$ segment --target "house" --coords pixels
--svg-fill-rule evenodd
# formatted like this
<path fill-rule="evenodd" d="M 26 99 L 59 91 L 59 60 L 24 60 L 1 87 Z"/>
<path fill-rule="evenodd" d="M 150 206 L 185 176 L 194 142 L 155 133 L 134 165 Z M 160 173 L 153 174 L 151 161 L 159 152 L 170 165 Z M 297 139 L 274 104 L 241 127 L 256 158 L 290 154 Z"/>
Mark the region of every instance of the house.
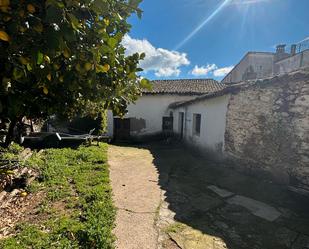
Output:
<path fill-rule="evenodd" d="M 275 53 L 271 52 L 248 52 L 226 77 L 221 81 L 224 83 L 235 83 L 250 80 L 261 79 L 295 71 L 299 70 L 306 67 L 309 67 L 309 38 L 300 43 L 291 45 L 289 54 L 286 51 L 286 45 L 284 44 L 278 45 Z"/>
<path fill-rule="evenodd" d="M 226 125 L 226 116 L 230 94 L 230 88 L 224 86 L 220 89 L 214 92 L 202 95 L 190 100 L 172 103 L 169 107 L 169 109 L 173 114 L 174 119 L 173 130 L 174 134 L 178 134 L 185 142 L 201 150 L 210 152 L 221 153 L 224 151 L 224 140 Z"/>
<path fill-rule="evenodd" d="M 108 123 L 108 129 L 109 135 L 121 140 L 126 139 L 138 139 L 147 136 L 155 136 L 164 133 L 174 132 L 187 141 L 214 149 L 222 149 L 224 141 L 225 119 L 225 115 L 227 107 L 227 96 L 222 96 L 226 85 L 211 79 L 184 79 L 180 80 L 160 80 L 152 81 L 152 90 L 144 90 L 142 95 L 135 104 L 131 104 L 127 107 L 128 112 L 124 118 L 114 117 L 109 112 Z"/>

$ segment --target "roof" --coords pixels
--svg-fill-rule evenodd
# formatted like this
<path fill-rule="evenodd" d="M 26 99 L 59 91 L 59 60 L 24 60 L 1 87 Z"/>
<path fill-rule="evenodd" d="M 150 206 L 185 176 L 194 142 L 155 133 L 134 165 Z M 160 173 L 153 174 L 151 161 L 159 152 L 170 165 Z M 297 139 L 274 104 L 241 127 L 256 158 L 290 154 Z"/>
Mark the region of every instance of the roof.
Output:
<path fill-rule="evenodd" d="M 204 94 L 195 98 L 185 101 L 175 102 L 170 104 L 169 107 L 169 108 L 174 109 L 176 109 L 180 107 L 190 105 L 194 103 L 209 99 L 211 98 L 218 97 L 222 96 L 231 92 L 234 87 L 235 86 L 230 86 L 224 88 L 219 91 L 214 92 L 206 94 Z"/>
<path fill-rule="evenodd" d="M 169 94 L 190 95 L 200 95 L 217 92 L 225 88 L 225 84 L 219 83 L 218 81 L 211 79 L 179 79 L 175 80 L 157 80 L 151 81 L 152 85 L 152 90 L 143 90 L 143 94 Z"/>
<path fill-rule="evenodd" d="M 295 81 L 295 82 L 300 81 L 305 81 L 309 82 L 309 67 L 296 71 L 267 78 L 263 79 L 257 79 L 249 81 L 245 81 L 237 83 L 221 84 L 226 86 L 224 88 L 218 91 L 202 95 L 189 100 L 171 103 L 169 106 L 170 109 L 175 109 L 209 99 L 222 96 L 228 94 L 234 94 L 243 89 L 244 89 L 256 86 L 262 87 L 263 86 L 267 87 L 277 83 L 281 88 L 284 83 Z"/>

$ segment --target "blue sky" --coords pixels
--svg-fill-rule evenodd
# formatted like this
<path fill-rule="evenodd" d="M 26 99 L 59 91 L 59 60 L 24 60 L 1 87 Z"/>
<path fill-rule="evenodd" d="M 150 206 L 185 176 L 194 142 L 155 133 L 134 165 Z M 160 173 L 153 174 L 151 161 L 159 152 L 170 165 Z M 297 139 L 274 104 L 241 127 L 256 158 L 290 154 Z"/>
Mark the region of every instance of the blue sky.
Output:
<path fill-rule="evenodd" d="M 309 37 L 309 0 L 144 0 L 140 7 L 145 11 L 141 20 L 134 16 L 128 20 L 132 25 L 132 29 L 129 35 L 125 37 L 124 42 L 128 53 L 146 51 L 146 58 L 142 65 L 145 70 L 143 75 L 151 79 L 188 78 L 214 78 L 220 80 L 244 55 L 248 51 L 274 51 L 275 45 L 281 43 L 289 44 L 298 42 Z"/>

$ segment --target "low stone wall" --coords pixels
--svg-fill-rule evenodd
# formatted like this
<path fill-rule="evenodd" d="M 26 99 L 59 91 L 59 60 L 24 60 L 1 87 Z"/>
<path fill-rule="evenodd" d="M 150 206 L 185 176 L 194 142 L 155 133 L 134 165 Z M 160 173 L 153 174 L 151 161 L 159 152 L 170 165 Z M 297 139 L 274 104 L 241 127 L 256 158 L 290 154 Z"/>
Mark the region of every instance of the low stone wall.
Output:
<path fill-rule="evenodd" d="M 225 136 L 225 150 L 227 154 L 246 162 L 245 167 L 250 170 L 269 173 L 280 182 L 286 184 L 304 188 L 309 190 L 309 72 L 298 72 L 291 74 L 285 75 L 266 80 L 240 84 L 236 92 L 233 93 L 230 99 L 227 116 L 227 124 Z"/>

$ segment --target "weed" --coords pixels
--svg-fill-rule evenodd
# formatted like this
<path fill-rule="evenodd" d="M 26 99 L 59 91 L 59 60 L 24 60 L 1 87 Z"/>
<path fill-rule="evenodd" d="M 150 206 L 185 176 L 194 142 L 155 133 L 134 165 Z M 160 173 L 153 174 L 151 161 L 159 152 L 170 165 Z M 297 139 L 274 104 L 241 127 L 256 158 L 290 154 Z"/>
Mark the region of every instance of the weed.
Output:
<path fill-rule="evenodd" d="M 35 153 L 27 162 L 30 166 L 38 169 L 41 172 L 40 183 L 36 181 L 28 188 L 31 193 L 42 189 L 46 190 L 46 200 L 39 208 L 38 213 L 45 214 L 46 220 L 42 221 L 38 224 L 22 224 L 17 227 L 17 235 L 0 241 L 0 248 L 8 249 L 31 248 L 92 248 L 109 249 L 113 248 L 114 237 L 112 233 L 112 229 L 114 225 L 115 211 L 112 201 L 111 191 L 107 161 L 107 144 L 100 144 L 100 146 L 81 147 L 77 149 L 51 149 L 47 150 L 43 153 Z M 56 201 L 60 201 L 64 203 L 63 210 L 53 210 L 53 205 Z"/>

